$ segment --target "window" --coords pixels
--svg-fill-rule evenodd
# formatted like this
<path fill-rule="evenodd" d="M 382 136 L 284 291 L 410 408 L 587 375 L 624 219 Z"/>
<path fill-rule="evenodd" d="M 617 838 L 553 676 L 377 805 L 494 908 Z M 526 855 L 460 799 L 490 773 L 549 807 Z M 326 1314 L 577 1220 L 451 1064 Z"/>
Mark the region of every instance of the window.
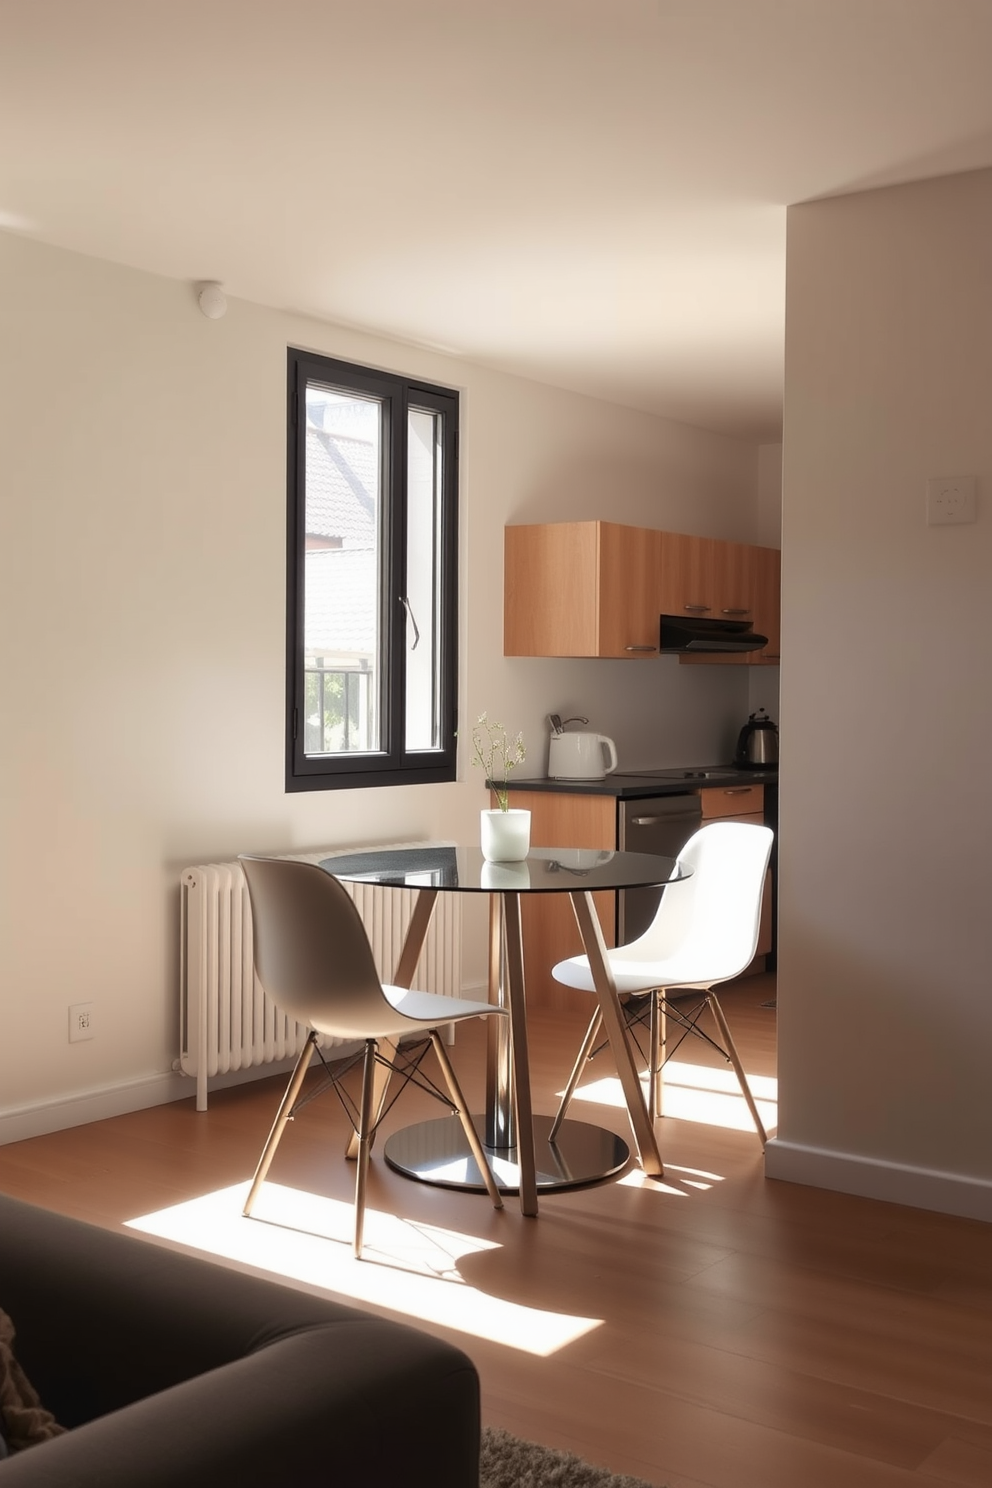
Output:
<path fill-rule="evenodd" d="M 457 574 L 457 471 L 458 397 L 455 392 L 292 349 L 289 353 L 289 430 L 287 790 L 298 790 L 447 781 L 455 779 Z"/>

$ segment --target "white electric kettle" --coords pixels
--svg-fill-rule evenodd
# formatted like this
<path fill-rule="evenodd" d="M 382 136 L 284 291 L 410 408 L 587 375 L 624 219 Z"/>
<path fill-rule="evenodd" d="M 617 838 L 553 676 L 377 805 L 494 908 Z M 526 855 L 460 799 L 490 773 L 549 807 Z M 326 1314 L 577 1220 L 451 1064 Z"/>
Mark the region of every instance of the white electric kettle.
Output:
<path fill-rule="evenodd" d="M 553 732 L 550 739 L 548 772 L 549 778 L 561 780 L 600 780 L 617 769 L 618 760 L 615 742 L 607 736 L 592 732 L 566 732 L 563 724 L 556 725 L 552 719 Z M 565 722 L 589 722 L 584 718 L 574 718 Z"/>

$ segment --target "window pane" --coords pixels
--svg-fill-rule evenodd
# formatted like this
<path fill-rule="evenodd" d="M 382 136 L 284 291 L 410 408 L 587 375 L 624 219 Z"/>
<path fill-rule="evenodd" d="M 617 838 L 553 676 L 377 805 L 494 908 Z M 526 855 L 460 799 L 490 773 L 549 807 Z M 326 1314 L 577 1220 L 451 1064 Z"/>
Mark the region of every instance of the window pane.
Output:
<path fill-rule="evenodd" d="M 379 591 L 379 572 L 382 541 L 381 454 L 383 420 L 381 402 L 308 381 L 306 389 L 304 611 L 305 716 L 304 747 L 307 756 L 362 753 L 380 749 L 380 683 L 382 675 Z"/>
<path fill-rule="evenodd" d="M 286 790 L 326 789 L 448 781 L 456 779 L 458 434 L 459 402 L 456 391 L 290 347 L 288 351 L 288 500 Z"/>
<path fill-rule="evenodd" d="M 440 595 L 440 564 L 442 477 L 442 414 L 411 408 L 408 419 L 406 592 L 407 596 L 407 627 L 406 748 L 419 751 L 439 748 L 440 741 L 439 679 Z"/>

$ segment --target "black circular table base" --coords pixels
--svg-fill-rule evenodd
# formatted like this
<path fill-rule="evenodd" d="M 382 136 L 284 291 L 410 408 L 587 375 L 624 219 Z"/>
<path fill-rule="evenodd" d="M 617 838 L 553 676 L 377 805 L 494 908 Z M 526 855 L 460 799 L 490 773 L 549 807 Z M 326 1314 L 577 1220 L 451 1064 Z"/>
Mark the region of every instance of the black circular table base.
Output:
<path fill-rule="evenodd" d="M 554 1143 L 548 1141 L 553 1117 L 536 1115 L 533 1119 L 537 1191 L 565 1189 L 603 1180 L 622 1170 L 630 1159 L 630 1147 L 613 1132 L 581 1122 L 564 1120 Z M 392 1134 L 384 1145 L 384 1157 L 389 1166 L 408 1177 L 439 1186 L 485 1192 L 485 1186 L 457 1116 L 419 1123 Z M 485 1147 L 499 1191 L 509 1193 L 519 1190 L 519 1172 L 516 1149 L 499 1150 Z M 484 1141 L 485 1119 L 481 1114 L 472 1118 L 479 1135 Z"/>

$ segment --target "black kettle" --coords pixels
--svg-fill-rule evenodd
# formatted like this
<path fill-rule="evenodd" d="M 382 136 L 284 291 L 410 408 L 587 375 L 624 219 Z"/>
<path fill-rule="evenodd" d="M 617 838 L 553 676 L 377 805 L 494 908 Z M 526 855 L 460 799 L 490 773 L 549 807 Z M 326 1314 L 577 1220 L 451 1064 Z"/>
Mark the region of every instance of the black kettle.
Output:
<path fill-rule="evenodd" d="M 776 725 L 761 708 L 756 713 L 752 713 L 739 735 L 734 760 L 735 765 L 742 768 L 764 769 L 778 767 L 778 731 Z"/>

